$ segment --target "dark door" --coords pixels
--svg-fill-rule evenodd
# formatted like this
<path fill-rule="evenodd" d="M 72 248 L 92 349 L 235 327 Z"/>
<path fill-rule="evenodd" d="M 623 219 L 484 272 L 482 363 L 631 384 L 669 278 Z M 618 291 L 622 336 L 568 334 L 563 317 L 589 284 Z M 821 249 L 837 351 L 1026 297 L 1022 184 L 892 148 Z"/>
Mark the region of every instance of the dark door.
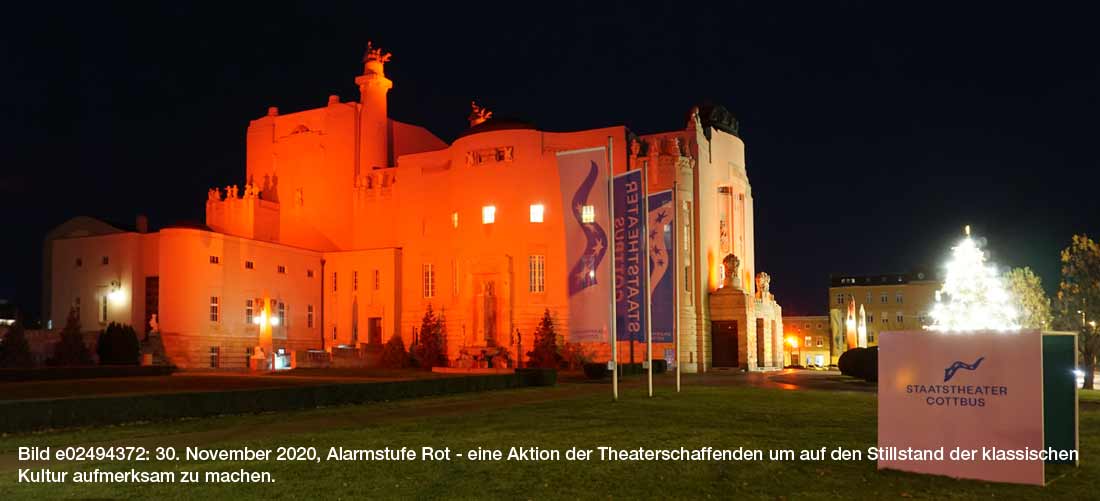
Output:
<path fill-rule="evenodd" d="M 368 343 L 374 345 L 378 345 L 382 344 L 382 330 L 381 317 L 368 317 Z"/>
<path fill-rule="evenodd" d="M 147 276 L 145 279 L 145 321 L 144 332 L 148 335 L 152 328 L 151 318 L 159 313 L 159 276 Z"/>
<path fill-rule="evenodd" d="M 738 366 L 738 325 L 737 321 L 712 321 L 712 342 L 713 366 L 718 367 L 734 367 Z"/>
<path fill-rule="evenodd" d="M 769 365 L 765 358 L 765 343 L 764 339 L 765 335 L 764 332 L 765 328 L 764 319 L 756 319 L 756 341 L 757 367 Z"/>

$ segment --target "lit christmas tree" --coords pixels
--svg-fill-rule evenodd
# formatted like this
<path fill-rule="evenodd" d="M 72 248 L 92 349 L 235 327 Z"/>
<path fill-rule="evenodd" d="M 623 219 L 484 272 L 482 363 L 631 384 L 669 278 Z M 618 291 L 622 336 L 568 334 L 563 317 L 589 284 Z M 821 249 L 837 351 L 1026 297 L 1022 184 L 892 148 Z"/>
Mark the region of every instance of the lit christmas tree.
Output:
<path fill-rule="evenodd" d="M 931 312 L 933 323 L 930 330 L 955 332 L 984 330 L 1013 331 L 1019 330 L 1017 310 L 995 267 L 986 264 L 984 253 L 970 236 L 968 225 L 965 238 L 956 246 L 952 248 L 952 256 L 948 262 L 943 288 L 936 293 L 936 301 Z"/>

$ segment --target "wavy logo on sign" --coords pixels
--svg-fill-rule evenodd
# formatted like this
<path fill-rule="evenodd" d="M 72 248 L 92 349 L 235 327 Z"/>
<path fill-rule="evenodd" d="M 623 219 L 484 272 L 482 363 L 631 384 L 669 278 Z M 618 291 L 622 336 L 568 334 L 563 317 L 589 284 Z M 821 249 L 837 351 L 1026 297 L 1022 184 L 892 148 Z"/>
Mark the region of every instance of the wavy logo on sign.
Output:
<path fill-rule="evenodd" d="M 584 232 L 586 237 L 586 241 L 584 253 L 580 260 L 572 267 L 569 283 L 569 294 L 574 295 L 585 289 L 597 283 L 596 272 L 603 259 L 607 246 L 607 235 L 598 222 L 584 223 L 583 207 L 588 204 L 588 198 L 594 186 L 599 174 L 599 168 L 596 162 L 591 162 L 590 171 L 575 193 L 572 199 L 572 208 L 573 216 Z"/>
<path fill-rule="evenodd" d="M 972 364 L 968 364 L 961 361 L 956 361 L 950 366 L 945 369 L 945 373 L 944 382 L 947 382 L 952 379 L 956 372 L 961 369 L 971 370 L 972 371 L 976 370 L 984 359 L 984 357 L 980 357 Z"/>

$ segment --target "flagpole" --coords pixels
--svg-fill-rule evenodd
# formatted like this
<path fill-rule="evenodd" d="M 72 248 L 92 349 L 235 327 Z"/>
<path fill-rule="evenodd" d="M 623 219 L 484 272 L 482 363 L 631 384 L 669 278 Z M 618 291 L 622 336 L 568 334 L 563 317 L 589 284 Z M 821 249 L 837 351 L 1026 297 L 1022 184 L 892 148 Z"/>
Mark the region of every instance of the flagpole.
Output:
<path fill-rule="evenodd" d="M 648 369 L 647 375 L 648 381 L 648 393 L 649 397 L 653 397 L 653 365 L 652 330 L 652 303 L 651 299 L 652 285 L 651 266 L 648 243 L 648 235 L 645 235 L 646 247 L 645 269 L 646 285 L 645 287 L 646 299 L 645 332 L 646 337 Z M 648 226 L 649 215 L 648 192 L 648 181 L 647 177 L 648 165 L 646 162 L 642 167 L 642 194 L 643 208 L 642 213 L 647 224 L 647 232 L 652 230 Z"/>
<path fill-rule="evenodd" d="M 610 286 L 609 318 L 610 326 L 612 380 L 613 402 L 618 400 L 618 368 L 616 306 L 615 296 L 616 292 L 616 276 L 615 245 L 614 212 L 615 202 L 613 185 L 614 181 L 613 160 L 613 136 L 608 136 L 607 158 L 608 162 L 607 191 L 607 203 L 609 214 L 609 228 L 611 237 L 607 243 L 611 273 Z"/>
<path fill-rule="evenodd" d="M 676 390 L 678 394 L 681 389 L 681 374 L 680 365 L 681 361 L 680 330 L 680 279 L 681 267 L 679 263 L 681 251 L 678 238 L 679 231 L 679 208 L 677 195 L 678 189 L 678 183 L 674 179 L 672 197 L 672 215 L 671 219 L 672 231 L 671 240 L 674 257 L 672 265 L 674 269 L 673 273 L 674 277 L 673 285 L 674 289 L 673 300 L 674 330 L 675 334 Z"/>

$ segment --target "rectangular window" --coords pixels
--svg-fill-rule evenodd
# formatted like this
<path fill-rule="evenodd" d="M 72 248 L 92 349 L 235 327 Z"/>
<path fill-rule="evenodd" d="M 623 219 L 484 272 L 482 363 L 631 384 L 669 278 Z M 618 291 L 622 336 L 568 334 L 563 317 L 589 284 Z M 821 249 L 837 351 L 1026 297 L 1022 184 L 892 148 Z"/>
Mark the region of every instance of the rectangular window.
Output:
<path fill-rule="evenodd" d="M 252 261 L 245 261 L 244 267 L 249 270 L 254 269 L 254 262 Z"/>
<path fill-rule="evenodd" d="M 867 313 L 866 317 L 866 321 L 869 325 L 870 324 L 874 322 L 874 314 L 872 313 Z"/>
<path fill-rule="evenodd" d="M 896 317 L 896 321 L 899 323 L 903 323 L 904 321 L 904 316 L 903 312 L 897 312 Z"/>
<path fill-rule="evenodd" d="M 209 349 L 210 368 L 218 368 L 220 359 L 220 347 L 214 346 Z"/>
<path fill-rule="evenodd" d="M 101 262 L 102 265 L 106 265 L 109 264 L 109 260 L 108 256 L 103 256 Z"/>
<path fill-rule="evenodd" d="M 545 255 L 531 255 L 529 258 L 529 292 L 534 293 L 541 293 L 545 292 Z"/>
<path fill-rule="evenodd" d="M 495 222 L 495 214 L 496 210 L 495 206 L 482 206 L 482 220 L 483 224 L 491 224 Z"/>
<path fill-rule="evenodd" d="M 451 272 L 452 296 L 456 298 L 459 294 L 459 277 L 458 266 L 457 261 L 452 259 L 451 262 Z"/>
<path fill-rule="evenodd" d="M 219 298 L 216 296 L 210 296 L 210 313 L 209 317 L 211 322 L 218 322 L 220 317 L 219 304 Z"/>
<path fill-rule="evenodd" d="M 209 263 L 212 264 L 219 264 L 220 260 L 219 256 L 212 255 L 210 256 L 209 257 Z"/>
<path fill-rule="evenodd" d="M 452 212 L 451 216 L 451 220 L 453 228 L 457 229 L 459 225 L 459 219 L 458 212 Z"/>
<path fill-rule="evenodd" d="M 883 313 L 880 317 L 883 324 L 887 324 L 889 321 L 888 317 L 888 313 Z"/>
<path fill-rule="evenodd" d="M 251 325 L 254 321 L 254 299 L 246 299 L 246 306 L 245 311 L 246 325 Z"/>
<path fill-rule="evenodd" d="M 314 276 L 314 271 L 311 269 L 307 270 L 306 269 L 306 274 L 307 278 L 313 278 Z"/>
<path fill-rule="evenodd" d="M 820 348 L 821 347 L 823 347 L 823 338 L 821 337 L 817 337 L 816 340 L 816 346 Z"/>
<path fill-rule="evenodd" d="M 889 299 L 889 297 L 887 293 L 882 293 L 880 299 L 882 304 L 887 304 Z"/>
<path fill-rule="evenodd" d="M 338 281 L 337 283 L 338 276 L 337 272 L 333 272 L 332 277 L 332 291 L 337 293 L 338 289 Z"/>
<path fill-rule="evenodd" d="M 423 298 L 433 298 L 435 295 L 435 282 L 433 264 L 422 264 L 422 280 Z"/>
<path fill-rule="evenodd" d="M 812 346 L 812 337 L 810 336 L 806 336 L 805 339 L 805 344 L 804 346 L 808 348 Z"/>
<path fill-rule="evenodd" d="M 545 206 L 542 204 L 531 204 L 530 207 L 530 222 L 535 223 L 540 223 L 544 222 L 544 216 Z"/>
<path fill-rule="evenodd" d="M 353 291 L 357 291 L 358 289 L 358 271 L 353 271 Z"/>
<path fill-rule="evenodd" d="M 334 342 L 337 338 L 337 326 L 334 325 L 332 329 L 332 339 Z"/>
<path fill-rule="evenodd" d="M 873 302 L 873 296 L 871 292 L 867 292 L 866 299 L 866 304 L 872 304 Z"/>
<path fill-rule="evenodd" d="M 307 305 L 307 327 L 311 329 L 314 327 L 314 308 L 312 304 Z"/>
<path fill-rule="evenodd" d="M 285 265 L 278 265 L 277 268 L 277 273 L 282 274 L 286 274 L 286 269 Z"/>
<path fill-rule="evenodd" d="M 278 314 L 279 322 L 284 328 L 288 327 L 287 322 L 287 307 L 285 303 L 279 301 L 278 306 Z"/>
<path fill-rule="evenodd" d="M 903 304 L 903 295 L 901 292 L 897 292 L 899 293 L 896 293 L 896 303 L 899 304 Z"/>
<path fill-rule="evenodd" d="M 380 270 L 375 269 L 373 272 L 373 290 L 380 290 L 380 280 L 381 282 L 380 274 Z"/>
<path fill-rule="evenodd" d="M 99 322 L 102 323 L 107 323 L 108 309 L 108 299 L 107 295 L 101 296 L 101 304 Z"/>
<path fill-rule="evenodd" d="M 76 258 L 75 262 L 75 266 L 78 267 L 82 267 L 82 259 L 80 258 Z"/>
<path fill-rule="evenodd" d="M 844 299 L 845 297 L 843 293 L 840 293 L 836 295 L 836 304 L 839 305 L 844 305 L 845 303 Z"/>
<path fill-rule="evenodd" d="M 582 223 L 595 223 L 595 210 L 594 205 L 584 205 L 582 208 Z"/>

